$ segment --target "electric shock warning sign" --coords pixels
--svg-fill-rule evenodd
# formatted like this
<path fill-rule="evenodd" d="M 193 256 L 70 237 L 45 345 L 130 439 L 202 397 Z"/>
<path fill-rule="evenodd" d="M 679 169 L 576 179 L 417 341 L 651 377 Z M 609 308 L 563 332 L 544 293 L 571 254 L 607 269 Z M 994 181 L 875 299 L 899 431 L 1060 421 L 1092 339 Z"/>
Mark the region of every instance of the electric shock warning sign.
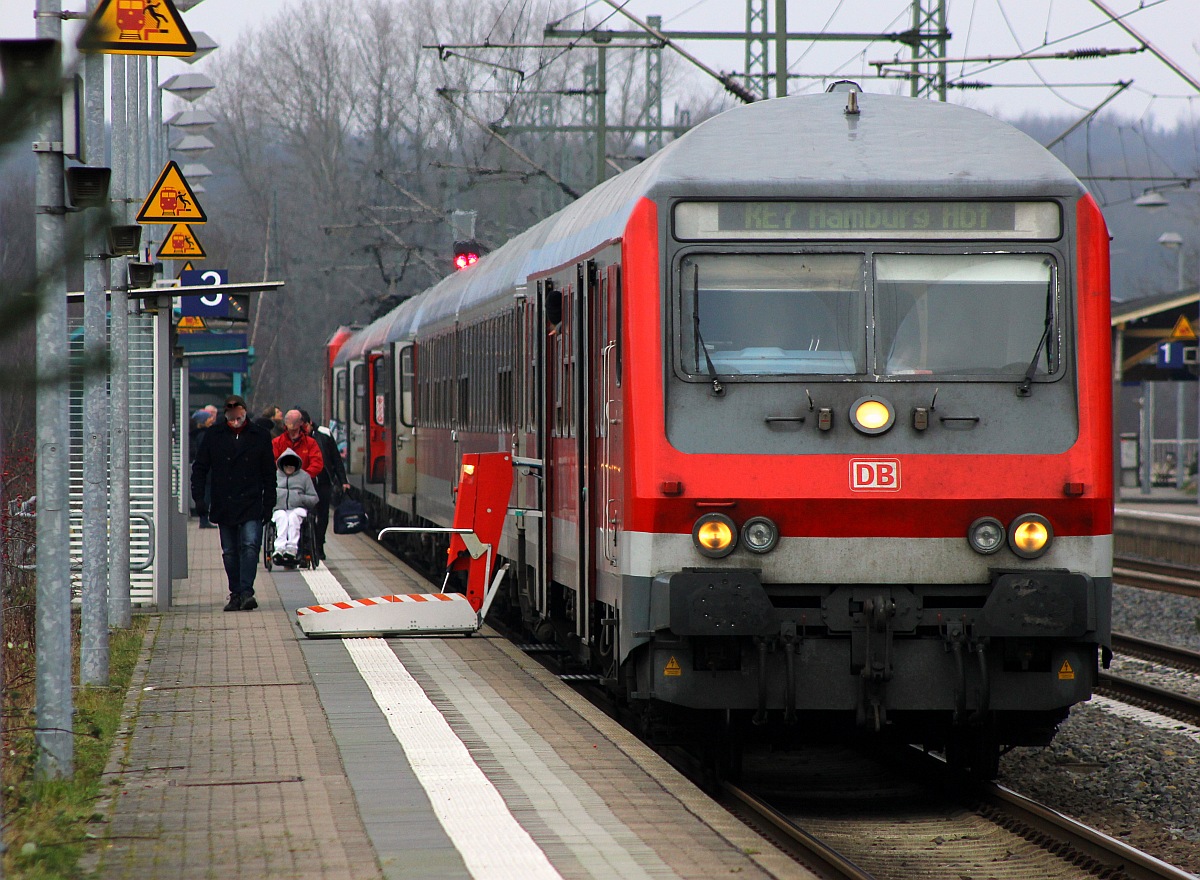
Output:
<path fill-rule="evenodd" d="M 682 676 L 682 669 L 676 658 L 672 655 L 664 668 L 663 676 Z"/>
<path fill-rule="evenodd" d="M 1059 680 L 1074 680 L 1075 674 L 1073 669 L 1069 662 L 1064 660 L 1064 661 L 1058 672 L 1058 676 Z"/>

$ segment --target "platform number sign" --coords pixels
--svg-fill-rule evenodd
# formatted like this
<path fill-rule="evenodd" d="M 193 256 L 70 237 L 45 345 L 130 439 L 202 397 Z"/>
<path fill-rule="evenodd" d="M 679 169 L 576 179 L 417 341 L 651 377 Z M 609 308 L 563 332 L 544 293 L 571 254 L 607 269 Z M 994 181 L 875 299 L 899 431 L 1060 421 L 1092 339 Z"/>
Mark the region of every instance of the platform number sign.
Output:
<path fill-rule="evenodd" d="M 232 296 L 222 292 L 215 291 L 210 294 L 188 295 L 180 297 L 180 315 L 185 316 L 196 316 L 206 318 L 226 318 L 232 320 L 246 320 L 246 302 L 249 296 Z M 180 273 L 180 284 L 184 287 L 220 286 L 228 283 L 228 270 L 186 270 Z"/>
<path fill-rule="evenodd" d="M 1197 362 L 1197 345 L 1186 345 L 1182 342 L 1176 341 L 1167 341 L 1159 344 L 1157 350 L 1156 367 L 1163 369 L 1182 369 L 1189 366 L 1195 366 Z"/>

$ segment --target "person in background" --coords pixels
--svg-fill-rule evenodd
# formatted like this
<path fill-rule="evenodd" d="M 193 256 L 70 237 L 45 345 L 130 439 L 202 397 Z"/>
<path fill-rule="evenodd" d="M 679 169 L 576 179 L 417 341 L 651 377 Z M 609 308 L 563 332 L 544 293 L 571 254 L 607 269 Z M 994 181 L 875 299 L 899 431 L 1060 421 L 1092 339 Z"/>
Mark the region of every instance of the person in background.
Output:
<path fill-rule="evenodd" d="M 303 430 L 301 412 L 297 409 L 291 409 L 284 416 L 285 432 L 273 440 L 273 451 L 276 459 L 286 449 L 290 448 L 298 454 L 303 462 L 302 469 L 316 482 L 324 465 L 322 453 L 316 441 Z"/>
<path fill-rule="evenodd" d="M 316 480 L 316 489 L 319 500 L 314 512 L 315 517 L 314 521 L 318 558 L 325 560 L 324 548 L 328 525 L 330 508 L 335 486 L 344 492 L 350 488 L 346 475 L 343 462 L 335 440 L 327 427 L 315 427 L 307 411 L 299 410 L 304 430 L 317 442 L 323 457 L 323 468 Z"/>
<path fill-rule="evenodd" d="M 270 405 L 264 409 L 260 417 L 256 419 L 256 423 L 263 424 L 262 420 L 269 421 L 271 425 L 270 429 L 272 438 L 276 438 L 284 432 L 283 414 L 279 407 L 275 405 Z"/>
<path fill-rule="evenodd" d="M 194 463 L 200 447 L 209 429 L 215 421 L 215 406 L 211 412 L 207 407 L 193 413 L 191 419 L 191 428 L 189 434 L 189 453 L 190 463 Z M 200 528 L 209 529 L 217 527 L 209 519 L 207 512 L 209 505 L 209 494 L 206 486 L 203 512 L 199 512 Z"/>
<path fill-rule="evenodd" d="M 270 521 L 275 504 L 275 455 L 272 451 L 270 434 L 248 421 L 245 400 L 237 394 L 225 399 L 224 421 L 210 427 L 192 466 L 191 489 L 193 501 L 220 529 L 223 562 L 228 581 L 229 598 L 224 611 L 251 610 L 257 608 L 254 587 L 265 522 Z M 210 497 L 206 502 L 206 486 Z"/>
<path fill-rule="evenodd" d="M 295 565 L 299 552 L 300 532 L 303 521 L 318 502 L 317 491 L 310 476 L 302 470 L 300 456 L 290 448 L 284 450 L 275 461 L 277 466 L 275 506 L 272 517 L 277 532 L 273 549 L 273 561 L 279 565 Z"/>

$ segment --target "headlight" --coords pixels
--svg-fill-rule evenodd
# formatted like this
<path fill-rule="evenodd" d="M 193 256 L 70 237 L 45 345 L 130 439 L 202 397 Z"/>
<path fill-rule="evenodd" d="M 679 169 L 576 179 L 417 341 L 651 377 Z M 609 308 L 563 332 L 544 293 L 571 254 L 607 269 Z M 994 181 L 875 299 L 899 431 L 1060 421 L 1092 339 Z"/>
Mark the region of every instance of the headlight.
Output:
<path fill-rule="evenodd" d="M 1047 519 L 1040 515 L 1030 513 L 1019 516 L 1011 524 L 1009 530 L 1009 544 L 1012 551 L 1023 558 L 1031 559 L 1039 557 L 1048 549 L 1053 539 L 1052 527 Z"/>
<path fill-rule="evenodd" d="M 776 546 L 779 535 L 778 528 L 774 522 L 766 517 L 759 516 L 752 518 L 744 523 L 742 530 L 742 544 L 750 551 L 761 554 L 769 552 Z"/>
<path fill-rule="evenodd" d="M 881 399 L 872 397 L 862 397 L 852 405 L 850 412 L 850 421 L 855 428 L 862 433 L 870 435 L 884 434 L 893 426 L 895 419 L 894 412 L 890 404 Z"/>
<path fill-rule="evenodd" d="M 987 555 L 996 552 L 1004 543 L 1006 535 L 1003 524 L 998 520 L 992 517 L 981 517 L 973 522 L 968 529 L 967 538 L 972 549 L 981 554 Z"/>
<path fill-rule="evenodd" d="M 737 540 L 737 529 L 732 519 L 722 513 L 708 513 L 700 517 L 696 522 L 693 529 L 693 540 L 698 550 L 704 555 L 711 558 L 720 558 L 726 556 L 733 551 Z"/>

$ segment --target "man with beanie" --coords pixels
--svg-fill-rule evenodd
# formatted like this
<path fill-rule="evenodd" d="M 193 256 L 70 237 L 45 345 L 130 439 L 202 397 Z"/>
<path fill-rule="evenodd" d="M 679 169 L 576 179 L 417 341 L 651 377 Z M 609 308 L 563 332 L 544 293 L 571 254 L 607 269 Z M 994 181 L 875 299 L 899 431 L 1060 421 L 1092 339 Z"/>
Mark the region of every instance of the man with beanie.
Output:
<path fill-rule="evenodd" d="M 211 426 L 192 466 L 191 483 L 192 498 L 199 510 L 205 510 L 205 485 L 209 486 L 210 499 L 207 508 L 209 519 L 219 526 L 223 561 L 229 585 L 229 598 L 224 611 L 251 610 L 257 608 L 254 585 L 262 543 L 264 522 L 270 520 L 275 504 L 275 460 L 269 432 L 248 421 L 245 400 L 237 394 L 225 399 L 224 419 Z"/>

